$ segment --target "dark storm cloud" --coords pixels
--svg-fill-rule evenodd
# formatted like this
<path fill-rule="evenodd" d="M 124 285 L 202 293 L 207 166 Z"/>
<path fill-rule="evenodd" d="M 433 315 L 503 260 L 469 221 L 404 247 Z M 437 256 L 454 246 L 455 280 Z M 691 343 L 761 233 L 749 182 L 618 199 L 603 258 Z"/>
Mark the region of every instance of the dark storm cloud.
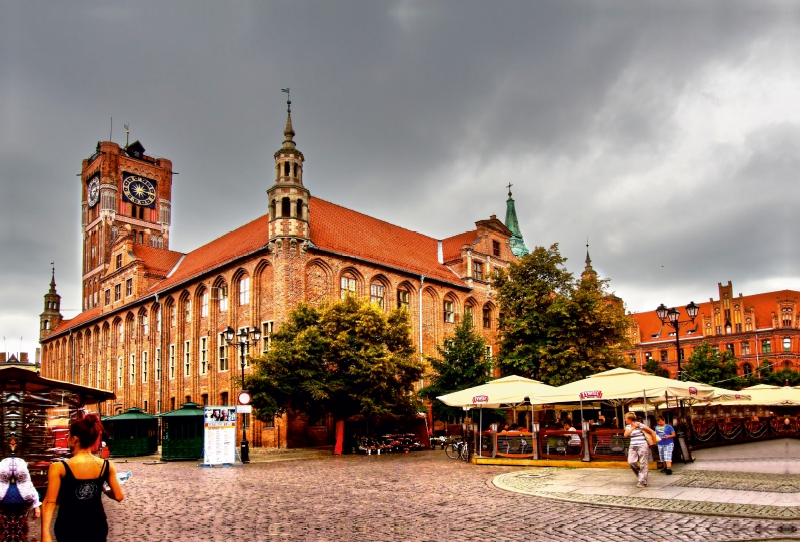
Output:
<path fill-rule="evenodd" d="M 272 178 L 272 154 L 280 145 L 285 114 L 280 88 L 291 86 L 296 141 L 306 157 L 305 180 L 312 194 L 436 237 L 458 234 L 490 214 L 505 215 L 505 185 L 511 182 L 528 246 L 560 242 L 573 272 L 581 269 L 588 234 L 595 265 L 633 309 L 646 309 L 658 298 L 672 303 L 714 295 L 714 283 L 730 279 L 745 289 L 796 278 L 797 249 L 789 236 L 798 197 L 793 187 L 799 120 L 788 97 L 800 80 L 796 59 L 798 13 L 783 3 L 511 2 L 405 2 L 55 3 L 4 3 L 0 11 L 0 164 L 3 263 L 0 320 L 8 335 L 24 335 L 33 342 L 51 260 L 57 260 L 59 291 L 70 309 L 79 306 L 79 169 L 97 141 L 108 138 L 110 116 L 114 117 L 114 141 L 124 142 L 123 121 L 151 152 L 174 162 L 172 249 L 187 251 L 267 211 L 264 193 Z M 713 82 L 729 76 L 732 88 L 761 89 L 739 95 Z"/>

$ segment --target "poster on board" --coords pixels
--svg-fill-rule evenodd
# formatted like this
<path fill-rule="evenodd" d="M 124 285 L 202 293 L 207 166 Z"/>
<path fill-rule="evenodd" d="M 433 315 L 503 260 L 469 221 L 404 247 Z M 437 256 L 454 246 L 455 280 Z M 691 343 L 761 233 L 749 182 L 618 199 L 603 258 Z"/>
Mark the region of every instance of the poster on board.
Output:
<path fill-rule="evenodd" d="M 234 464 L 236 460 L 236 406 L 210 406 L 206 405 L 204 409 L 204 465 Z"/>

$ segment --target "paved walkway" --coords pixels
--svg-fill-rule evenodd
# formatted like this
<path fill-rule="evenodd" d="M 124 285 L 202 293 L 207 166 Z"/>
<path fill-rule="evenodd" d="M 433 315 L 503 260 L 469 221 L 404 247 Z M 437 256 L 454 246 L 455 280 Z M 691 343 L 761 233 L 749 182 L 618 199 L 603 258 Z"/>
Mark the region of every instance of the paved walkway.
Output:
<path fill-rule="evenodd" d="M 800 442 L 787 439 L 746 444 L 697 451 L 695 463 L 687 465 L 676 464 L 673 469 L 676 474 L 669 476 L 651 470 L 648 488 L 637 489 L 635 476 L 629 471 L 598 469 L 531 469 L 498 475 L 492 481 L 496 487 L 510 491 L 565 501 L 664 511 L 686 512 L 740 517 L 800 519 L 800 475 Z"/>
<path fill-rule="evenodd" d="M 520 468 L 476 466 L 447 458 L 442 450 L 375 456 L 324 457 L 302 461 L 252 463 L 243 467 L 203 469 L 191 462 L 155 463 L 135 460 L 119 467 L 133 471 L 133 477 L 124 487 L 126 498 L 121 504 L 103 498 L 111 529 L 110 542 L 168 541 L 173 542 L 209 542 L 237 540 L 272 541 L 278 540 L 311 542 L 324 541 L 478 541 L 597 542 L 611 540 L 618 542 L 659 542 L 781 540 L 800 534 L 800 524 L 784 520 L 667 512 L 585 502 L 565 503 L 555 499 L 500 490 L 490 482 L 499 475 L 515 472 Z M 628 478 L 628 488 L 633 474 L 616 470 Z M 520 471 L 526 473 L 551 469 Z"/>

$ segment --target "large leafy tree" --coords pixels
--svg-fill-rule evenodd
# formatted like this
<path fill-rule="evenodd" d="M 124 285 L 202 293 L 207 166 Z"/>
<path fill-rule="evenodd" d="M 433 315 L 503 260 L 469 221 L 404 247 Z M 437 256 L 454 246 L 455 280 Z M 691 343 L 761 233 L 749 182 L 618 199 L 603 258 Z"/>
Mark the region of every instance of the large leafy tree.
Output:
<path fill-rule="evenodd" d="M 713 348 L 711 344 L 704 342 L 695 348 L 687 362 L 683 365 L 684 379 L 708 384 L 725 388 L 738 388 L 742 383 L 738 374 L 737 366 L 733 354 L 728 350 L 721 352 L 717 349 Z"/>
<path fill-rule="evenodd" d="M 767 384 L 779 386 L 789 385 L 794 386 L 800 385 L 800 372 L 795 371 L 790 368 L 786 367 L 773 366 L 772 362 L 766 357 L 761 362 L 760 366 L 750 375 L 743 378 L 745 386 L 750 386 L 758 384 Z"/>
<path fill-rule="evenodd" d="M 429 384 L 417 392 L 423 397 L 432 401 L 435 419 L 457 418 L 463 415 L 463 410 L 447 406 L 436 398 L 462 389 L 483 384 L 491 378 L 492 360 L 486 358 L 485 353 L 486 342 L 480 335 L 476 333 L 469 319 L 465 319 L 456 326 L 454 336 L 445 339 L 442 345 L 437 346 L 438 357 L 432 357 L 428 358 L 434 373 Z"/>
<path fill-rule="evenodd" d="M 623 352 L 628 343 L 627 334 L 630 324 L 621 301 L 607 291 L 608 282 L 590 274 L 577 280 L 564 267 L 565 258 L 560 255 L 557 244 L 548 248 L 538 247 L 505 270 L 497 271 L 493 281 L 500 307 L 500 347 L 499 364 L 504 374 L 517 374 L 537 379 L 552 385 L 559 385 L 580 379 L 604 370 L 627 365 Z"/>
<path fill-rule="evenodd" d="M 659 362 L 654 358 L 650 357 L 644 365 L 643 370 L 654 375 L 666 378 L 670 377 L 669 371 L 663 368 Z"/>
<path fill-rule="evenodd" d="M 301 303 L 291 314 L 288 320 L 273 337 L 271 350 L 262 357 L 254 359 L 255 371 L 246 384 L 253 393 L 252 403 L 258 419 L 267 419 L 288 409 L 312 415 L 331 413 L 337 422 L 353 416 L 408 415 L 418 411 L 419 405 L 413 393 L 413 385 L 423 374 L 423 366 L 411 344 L 411 329 L 406 310 L 400 309 L 387 313 L 367 299 L 349 296 L 345 299 L 327 303 L 318 308 Z"/>

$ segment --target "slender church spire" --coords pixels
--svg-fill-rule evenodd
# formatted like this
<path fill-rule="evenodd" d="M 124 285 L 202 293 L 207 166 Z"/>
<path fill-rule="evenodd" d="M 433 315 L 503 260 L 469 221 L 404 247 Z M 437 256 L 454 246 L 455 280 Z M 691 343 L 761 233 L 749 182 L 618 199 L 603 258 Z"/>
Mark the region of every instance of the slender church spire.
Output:
<path fill-rule="evenodd" d="M 287 93 L 287 117 L 286 126 L 284 132 L 285 139 L 283 143 L 283 148 L 295 148 L 295 143 L 293 142 L 293 138 L 295 135 L 292 124 L 291 115 L 291 111 L 290 88 L 286 88 L 281 91 Z"/>
<path fill-rule="evenodd" d="M 592 268 L 590 255 L 589 254 L 589 250 L 588 238 L 586 246 L 587 249 L 585 263 L 585 268 L 581 276 L 583 280 L 591 276 L 597 277 L 597 272 Z"/>
<path fill-rule="evenodd" d="M 508 194 L 507 207 L 505 221 L 505 225 L 511 230 L 512 234 L 510 241 L 511 252 L 517 257 L 520 257 L 529 253 L 529 252 L 525 245 L 519 225 L 516 213 L 514 200 L 512 197 L 511 186 L 513 185 L 509 183 L 508 188 Z"/>

